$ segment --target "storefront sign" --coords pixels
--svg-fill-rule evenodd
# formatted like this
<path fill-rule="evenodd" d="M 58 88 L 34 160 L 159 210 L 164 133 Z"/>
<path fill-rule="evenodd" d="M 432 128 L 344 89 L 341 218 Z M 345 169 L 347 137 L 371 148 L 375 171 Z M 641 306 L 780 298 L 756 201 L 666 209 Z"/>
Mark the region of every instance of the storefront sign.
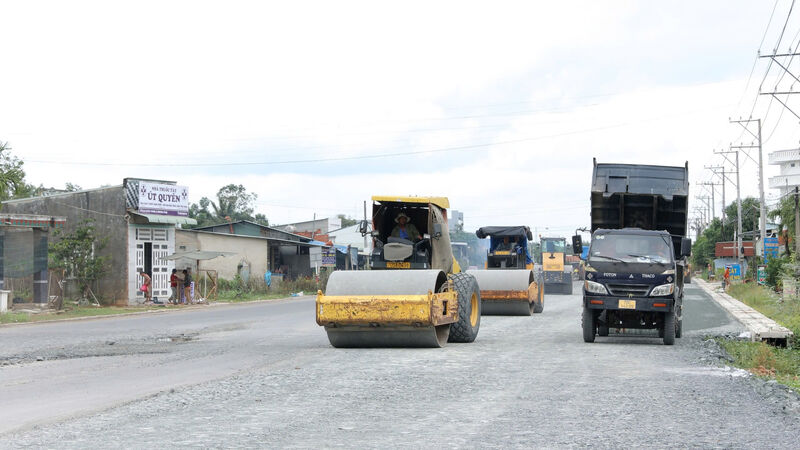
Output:
<path fill-rule="evenodd" d="M 766 265 L 758 265 L 757 268 L 757 281 L 759 285 L 765 285 L 766 283 Z"/>
<path fill-rule="evenodd" d="M 184 186 L 162 184 L 139 181 L 139 198 L 138 211 L 145 214 L 188 216 L 189 203 L 188 200 L 188 189 Z"/>
<path fill-rule="evenodd" d="M 336 267 L 336 249 L 332 247 L 333 248 L 322 248 L 322 267 Z"/>
<path fill-rule="evenodd" d="M 741 266 L 738 264 L 732 264 L 730 265 L 729 266 L 730 270 L 729 275 L 731 280 L 740 280 L 741 278 Z"/>

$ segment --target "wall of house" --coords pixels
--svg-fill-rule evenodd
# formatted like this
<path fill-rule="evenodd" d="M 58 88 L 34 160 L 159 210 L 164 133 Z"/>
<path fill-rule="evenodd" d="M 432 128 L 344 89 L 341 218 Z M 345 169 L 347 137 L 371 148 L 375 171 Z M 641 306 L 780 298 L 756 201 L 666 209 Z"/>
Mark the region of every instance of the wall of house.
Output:
<path fill-rule="evenodd" d="M 2 212 L 12 214 L 32 214 L 50 216 L 63 216 L 67 218 L 63 233 L 70 234 L 86 219 L 93 219 L 98 237 L 105 240 L 105 247 L 97 253 L 106 259 L 106 274 L 99 279 L 93 290 L 96 296 L 107 302 L 115 303 L 119 302 L 126 303 L 128 296 L 128 246 L 125 195 L 122 186 L 105 188 L 4 202 L 2 206 Z M 52 243 L 56 238 L 51 230 L 48 239 Z"/>
<path fill-rule="evenodd" d="M 236 255 L 222 256 L 208 260 L 202 260 L 197 263 L 198 270 L 208 269 L 217 271 L 220 278 L 231 280 L 239 273 L 241 263 L 249 262 L 251 278 L 263 278 L 268 266 L 268 241 L 264 239 L 226 234 L 219 234 L 186 230 L 176 230 L 176 252 L 193 251 L 197 250 L 210 251 L 232 252 Z M 184 260 L 178 260 L 175 267 L 180 269 L 188 262 Z"/>

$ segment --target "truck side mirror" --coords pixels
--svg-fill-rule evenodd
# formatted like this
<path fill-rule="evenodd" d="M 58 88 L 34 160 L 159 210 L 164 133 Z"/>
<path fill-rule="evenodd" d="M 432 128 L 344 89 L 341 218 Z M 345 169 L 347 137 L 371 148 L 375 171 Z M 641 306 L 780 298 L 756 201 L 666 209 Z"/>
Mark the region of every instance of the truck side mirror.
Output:
<path fill-rule="evenodd" d="M 573 254 L 580 255 L 582 252 L 582 239 L 580 235 L 576 235 L 572 236 L 572 244 Z"/>
<path fill-rule="evenodd" d="M 685 237 L 681 239 L 681 257 L 687 257 L 691 255 L 692 244 L 692 240 L 689 238 L 685 238 Z"/>

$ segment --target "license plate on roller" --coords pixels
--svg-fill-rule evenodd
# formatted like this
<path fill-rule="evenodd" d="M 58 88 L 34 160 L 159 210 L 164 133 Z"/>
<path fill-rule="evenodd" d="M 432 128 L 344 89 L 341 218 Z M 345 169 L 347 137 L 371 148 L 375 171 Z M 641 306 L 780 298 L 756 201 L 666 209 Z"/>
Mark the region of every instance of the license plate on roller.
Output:
<path fill-rule="evenodd" d="M 636 301 L 634 300 L 625 300 L 619 299 L 618 302 L 618 308 L 623 309 L 635 309 L 636 307 Z"/>
<path fill-rule="evenodd" d="M 401 269 L 406 268 L 410 268 L 410 262 L 387 262 L 387 268 L 397 268 Z"/>

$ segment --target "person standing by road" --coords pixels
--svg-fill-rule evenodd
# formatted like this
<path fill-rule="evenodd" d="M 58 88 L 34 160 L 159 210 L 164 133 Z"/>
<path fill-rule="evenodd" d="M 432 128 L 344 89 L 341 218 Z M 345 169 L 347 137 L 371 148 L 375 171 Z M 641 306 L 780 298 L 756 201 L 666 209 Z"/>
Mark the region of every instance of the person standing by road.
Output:
<path fill-rule="evenodd" d="M 177 305 L 179 302 L 180 296 L 178 292 L 178 278 L 176 274 L 177 270 L 173 268 L 170 277 L 170 281 L 171 295 L 169 299 L 170 302 Z"/>
<path fill-rule="evenodd" d="M 189 304 L 193 303 L 191 295 L 191 289 L 192 279 L 187 268 L 183 270 L 184 278 L 183 282 L 184 286 L 184 290 L 185 302 Z"/>
<path fill-rule="evenodd" d="M 145 299 L 145 303 L 148 304 L 151 302 L 151 278 L 149 274 L 141 269 L 139 269 L 139 273 L 143 280 L 140 290 L 144 293 Z"/>
<path fill-rule="evenodd" d="M 724 273 L 723 280 L 723 290 L 726 290 L 729 285 L 730 281 L 730 267 L 726 266 Z"/>

